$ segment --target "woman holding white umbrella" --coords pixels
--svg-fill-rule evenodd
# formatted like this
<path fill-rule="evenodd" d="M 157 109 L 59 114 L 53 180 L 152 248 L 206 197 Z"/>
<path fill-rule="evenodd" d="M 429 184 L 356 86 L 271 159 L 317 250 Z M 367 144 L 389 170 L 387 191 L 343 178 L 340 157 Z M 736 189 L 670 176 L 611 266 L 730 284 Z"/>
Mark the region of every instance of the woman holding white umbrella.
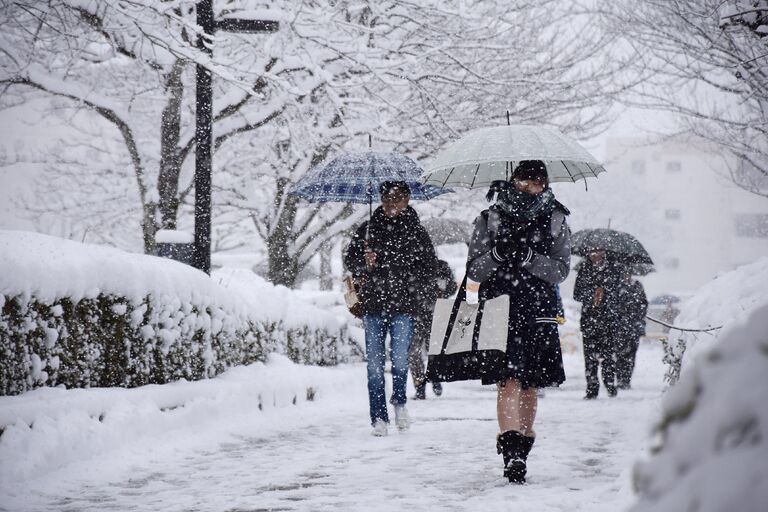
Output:
<path fill-rule="evenodd" d="M 425 183 L 439 186 L 490 187 L 488 199 L 496 202 L 476 219 L 467 262 L 467 294 L 473 291 L 472 286 L 479 292 L 480 303 L 507 294 L 510 300 L 506 345 L 506 366 L 492 375 L 484 372 L 483 383 L 497 383 L 497 417 L 500 431 L 497 437 L 497 451 L 504 457 L 504 476 L 514 483 L 524 483 L 527 470 L 527 458 L 535 440 L 534 424 L 538 405 L 537 388 L 560 385 L 565 379 L 559 341 L 557 320 L 559 309 L 557 285 L 567 277 L 570 267 L 570 231 L 566 223 L 567 209 L 555 199 L 550 186 L 552 182 L 573 182 L 605 171 L 602 165 L 576 142 L 554 129 L 540 126 L 511 125 L 474 130 L 453 143 L 440 153 L 422 177 Z"/>
<path fill-rule="evenodd" d="M 484 377 L 483 384 L 497 383 L 497 414 L 500 431 L 497 440 L 497 449 L 504 459 L 504 475 L 513 483 L 525 483 L 527 457 L 535 441 L 534 422 L 537 410 L 537 389 L 560 385 L 565 379 L 557 325 L 559 305 L 556 286 L 568 276 L 570 261 L 569 229 L 566 223 L 567 209 L 555 199 L 548 182 L 545 164 L 539 160 L 521 161 L 514 170 L 511 181 L 500 181 L 492 184 L 489 198 L 496 196 L 495 203 L 476 219 L 468 256 L 467 277 L 478 283 L 480 300 L 488 300 L 505 294 L 510 296 L 510 315 L 508 325 L 506 368 L 498 374 Z"/>

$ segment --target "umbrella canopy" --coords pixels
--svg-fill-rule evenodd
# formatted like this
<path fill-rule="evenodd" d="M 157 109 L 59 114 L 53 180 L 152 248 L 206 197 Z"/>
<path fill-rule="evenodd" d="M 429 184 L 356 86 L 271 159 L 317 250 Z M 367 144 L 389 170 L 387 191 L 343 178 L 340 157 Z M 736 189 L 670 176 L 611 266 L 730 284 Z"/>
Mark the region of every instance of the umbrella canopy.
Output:
<path fill-rule="evenodd" d="M 459 186 L 471 188 L 487 187 L 495 180 L 509 180 L 516 165 L 522 160 L 541 160 L 545 162 L 550 183 L 555 182 L 571 182 L 588 177 L 595 177 L 601 172 L 605 172 L 604 167 L 578 143 L 555 129 L 541 126 L 517 125 L 509 125 L 473 130 L 452 143 L 439 153 L 422 176 L 424 183 L 442 187 L 449 186 Z"/>
<path fill-rule="evenodd" d="M 379 185 L 386 181 L 406 181 L 411 191 L 411 200 L 427 200 L 450 191 L 433 186 L 424 184 L 420 181 L 421 167 L 407 156 L 393 152 L 386 153 L 370 152 L 344 154 L 311 169 L 296 183 L 291 193 L 312 202 L 346 202 L 371 204 L 380 200 Z"/>
<path fill-rule="evenodd" d="M 614 254 L 618 260 L 629 265 L 635 275 L 645 275 L 653 270 L 653 262 L 649 254 L 639 241 L 629 233 L 605 228 L 580 230 L 571 236 L 571 253 L 581 256 L 587 256 L 590 251 L 601 250 Z"/>

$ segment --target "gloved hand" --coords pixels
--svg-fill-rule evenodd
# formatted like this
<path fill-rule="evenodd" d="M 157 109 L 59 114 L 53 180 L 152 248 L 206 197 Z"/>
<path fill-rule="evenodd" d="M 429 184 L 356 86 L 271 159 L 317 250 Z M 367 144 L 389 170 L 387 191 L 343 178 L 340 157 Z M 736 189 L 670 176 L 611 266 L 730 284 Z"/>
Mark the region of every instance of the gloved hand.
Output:
<path fill-rule="evenodd" d="M 533 251 L 523 242 L 517 241 L 509 237 L 498 239 L 492 250 L 492 257 L 499 262 L 506 262 L 508 261 L 519 265 L 533 257 Z"/>

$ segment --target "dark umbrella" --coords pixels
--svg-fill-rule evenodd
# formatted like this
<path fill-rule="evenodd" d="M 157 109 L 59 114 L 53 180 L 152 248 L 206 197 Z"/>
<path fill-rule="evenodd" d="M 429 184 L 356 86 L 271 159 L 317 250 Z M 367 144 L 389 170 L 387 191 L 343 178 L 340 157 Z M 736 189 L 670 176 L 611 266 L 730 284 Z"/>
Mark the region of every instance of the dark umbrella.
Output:
<path fill-rule="evenodd" d="M 308 171 L 295 185 L 290 193 L 303 198 L 310 202 L 345 202 L 369 204 L 369 216 L 372 211 L 372 202 L 380 200 L 379 189 L 380 184 L 386 181 L 405 181 L 411 190 L 411 200 L 428 200 L 451 190 L 421 183 L 420 176 L 423 171 L 419 165 L 407 156 L 395 152 L 383 153 L 370 151 L 361 153 L 350 153 L 339 156 Z"/>
<path fill-rule="evenodd" d="M 619 261 L 628 265 L 632 273 L 638 275 L 645 275 L 653 270 L 653 262 L 647 251 L 637 239 L 628 233 L 606 228 L 580 230 L 571 236 L 571 253 L 585 257 L 592 251 L 603 250 L 611 254 Z"/>

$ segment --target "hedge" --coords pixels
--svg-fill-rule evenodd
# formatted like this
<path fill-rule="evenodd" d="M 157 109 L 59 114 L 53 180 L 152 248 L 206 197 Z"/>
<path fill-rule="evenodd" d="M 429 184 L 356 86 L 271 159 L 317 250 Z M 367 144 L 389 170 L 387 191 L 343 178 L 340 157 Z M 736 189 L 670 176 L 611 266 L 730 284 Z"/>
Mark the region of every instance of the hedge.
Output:
<path fill-rule="evenodd" d="M 190 304 L 163 298 L 162 302 L 149 295 L 138 301 L 101 293 L 95 297 L 78 299 L 60 298 L 47 303 L 24 295 L 0 296 L 0 395 L 18 394 L 42 386 L 64 386 L 68 388 L 99 387 L 133 387 L 149 384 L 163 384 L 181 379 L 194 380 L 213 377 L 231 366 L 262 361 L 269 352 L 283 353 L 296 363 L 330 365 L 362 358 L 361 350 L 344 326 L 333 332 L 323 328 L 286 327 L 280 322 L 253 321 L 211 305 L 201 310 Z"/>

